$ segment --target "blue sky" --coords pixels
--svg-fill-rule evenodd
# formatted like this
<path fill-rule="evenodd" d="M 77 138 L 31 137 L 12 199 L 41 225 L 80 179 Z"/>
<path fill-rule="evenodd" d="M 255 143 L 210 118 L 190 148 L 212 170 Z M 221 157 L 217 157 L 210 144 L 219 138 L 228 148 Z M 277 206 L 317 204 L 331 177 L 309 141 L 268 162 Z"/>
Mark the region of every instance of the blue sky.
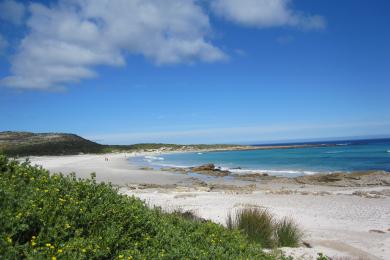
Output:
<path fill-rule="evenodd" d="M 167 0 L 163 6 L 157 0 L 141 1 L 20 1 L 2 0 L 0 7 L 0 130 L 44 132 L 72 132 L 103 143 L 169 142 L 180 143 L 202 143 L 259 142 L 277 140 L 323 138 L 356 136 L 390 135 L 390 2 L 385 0 L 335 1 L 290 0 L 227 0 L 191 1 Z"/>

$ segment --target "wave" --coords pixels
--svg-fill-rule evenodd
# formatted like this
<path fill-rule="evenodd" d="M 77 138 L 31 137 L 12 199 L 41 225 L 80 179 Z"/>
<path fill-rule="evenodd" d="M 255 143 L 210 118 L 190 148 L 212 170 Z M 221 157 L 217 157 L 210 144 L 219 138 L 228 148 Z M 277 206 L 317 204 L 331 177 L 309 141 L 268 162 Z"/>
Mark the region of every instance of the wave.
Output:
<path fill-rule="evenodd" d="M 241 169 L 233 168 L 221 167 L 222 170 L 227 170 L 234 173 L 241 174 L 247 174 L 266 173 L 272 175 L 284 175 L 288 176 L 295 175 L 312 175 L 322 173 L 317 171 L 299 170 L 284 170 L 264 169 Z"/>
<path fill-rule="evenodd" d="M 163 157 L 151 156 L 144 156 L 144 160 L 150 163 L 152 163 L 154 161 L 163 161 L 164 159 Z"/>
<path fill-rule="evenodd" d="M 161 167 L 165 167 L 180 168 L 185 168 L 196 167 L 193 165 L 182 165 L 168 164 L 164 164 L 160 163 L 157 165 Z"/>
<path fill-rule="evenodd" d="M 329 151 L 327 152 L 323 152 L 326 154 L 334 154 L 343 153 L 347 151 Z"/>
<path fill-rule="evenodd" d="M 322 173 L 318 171 L 298 170 L 293 170 L 285 169 L 281 170 L 269 169 L 241 169 L 236 167 L 231 168 L 231 167 L 216 166 L 216 168 L 220 168 L 219 169 L 228 171 L 232 173 L 239 174 L 249 174 L 264 173 L 275 176 L 286 176 L 290 177 L 293 176 L 308 175 L 312 175 L 320 173 Z M 163 163 L 161 162 L 165 159 L 161 157 L 149 156 L 145 156 L 145 158 L 147 157 L 146 161 L 150 163 L 159 167 L 185 168 L 195 167 L 199 165 L 179 165 L 175 164 Z"/>
<path fill-rule="evenodd" d="M 390 150 L 387 150 L 387 153 L 390 153 Z"/>
<path fill-rule="evenodd" d="M 338 143 L 340 144 L 336 144 L 336 146 L 347 146 L 352 144 L 350 143 Z"/>

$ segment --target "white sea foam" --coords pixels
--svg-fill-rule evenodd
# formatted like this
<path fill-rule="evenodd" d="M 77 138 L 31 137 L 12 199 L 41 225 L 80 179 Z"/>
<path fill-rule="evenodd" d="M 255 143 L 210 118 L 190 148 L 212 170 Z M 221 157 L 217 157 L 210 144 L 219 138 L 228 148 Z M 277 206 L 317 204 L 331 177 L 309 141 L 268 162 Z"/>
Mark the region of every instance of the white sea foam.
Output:
<path fill-rule="evenodd" d="M 146 161 L 150 163 L 154 162 L 155 161 L 163 161 L 164 159 L 163 157 L 151 156 L 144 156 L 144 161 Z"/>
<path fill-rule="evenodd" d="M 241 174 L 249 174 L 262 173 L 266 173 L 272 175 L 281 175 L 285 176 L 298 175 L 312 175 L 320 173 L 321 172 L 302 170 L 287 170 L 261 169 L 241 169 L 231 168 L 221 167 L 222 170 L 227 170 L 234 173 Z"/>

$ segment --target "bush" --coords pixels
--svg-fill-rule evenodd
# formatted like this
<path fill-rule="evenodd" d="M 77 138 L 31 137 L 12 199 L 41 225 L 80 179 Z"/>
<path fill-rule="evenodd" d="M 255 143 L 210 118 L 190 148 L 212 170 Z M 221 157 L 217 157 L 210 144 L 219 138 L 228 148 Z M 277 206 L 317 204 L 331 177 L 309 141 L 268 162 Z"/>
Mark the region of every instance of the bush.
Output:
<path fill-rule="evenodd" d="M 194 259 L 214 258 L 219 259 L 273 259 L 273 257 L 263 252 L 258 244 L 252 243 L 237 231 L 231 231 L 209 221 L 203 223 L 186 219 L 178 215 L 162 213 L 159 209 L 150 209 L 139 199 L 118 194 L 109 184 L 97 183 L 93 179 L 81 180 L 73 176 L 64 176 L 60 174 L 52 174 L 41 168 L 32 166 L 27 162 L 22 164 L 0 156 L 0 257 L 6 259 L 28 258 L 33 259 L 136 259 L 179 259 L 183 258 Z"/>
<path fill-rule="evenodd" d="M 260 243 L 264 247 L 269 248 L 274 246 L 274 238 L 273 240 L 274 232 L 274 222 L 273 217 L 268 211 L 256 208 L 246 208 L 238 211 L 234 218 L 229 214 L 228 218 L 227 225 L 229 229 L 238 229 L 243 231 L 248 237 L 252 241 Z"/>
<path fill-rule="evenodd" d="M 175 215 L 179 216 L 188 220 L 199 222 L 206 222 L 208 221 L 204 219 L 198 216 L 197 216 L 195 212 L 191 210 L 184 210 L 180 208 L 176 208 L 172 213 L 174 215 Z"/>
<path fill-rule="evenodd" d="M 298 247 L 301 241 L 303 234 L 296 223 L 292 219 L 285 218 L 279 221 L 275 220 L 274 216 L 266 210 L 257 208 L 245 208 L 238 211 L 234 218 L 231 213 L 228 216 L 226 222 L 228 229 L 235 230 L 233 229 L 241 230 L 251 241 L 259 243 L 266 248 L 271 248 L 275 246 L 288 247 Z"/>
<path fill-rule="evenodd" d="M 302 239 L 303 234 L 296 223 L 292 220 L 288 218 L 284 218 L 276 224 L 276 237 L 278 244 L 278 246 L 285 247 L 297 247 L 299 246 Z"/>

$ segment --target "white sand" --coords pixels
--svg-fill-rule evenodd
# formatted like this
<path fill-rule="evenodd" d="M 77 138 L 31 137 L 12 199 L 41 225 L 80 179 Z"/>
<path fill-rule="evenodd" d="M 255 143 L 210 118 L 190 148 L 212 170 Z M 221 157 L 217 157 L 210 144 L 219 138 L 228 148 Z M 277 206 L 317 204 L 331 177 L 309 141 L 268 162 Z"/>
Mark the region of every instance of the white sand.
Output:
<path fill-rule="evenodd" d="M 390 187 L 353 188 L 343 188 L 319 186 L 301 186 L 289 184 L 268 184 L 256 183 L 258 189 L 250 194 L 237 193 L 228 190 L 215 192 L 197 191 L 179 191 L 179 189 L 161 189 L 131 190 L 123 186 L 127 184 L 177 184 L 181 186 L 190 186 L 195 179 L 183 174 L 140 170 L 135 166 L 129 164 L 126 158 L 135 154 L 110 154 L 108 155 L 50 156 L 29 158 L 33 164 L 41 165 L 53 172 L 61 172 L 65 173 L 76 172 L 77 177 L 88 177 L 91 172 L 96 172 L 97 180 L 109 182 L 122 186 L 121 191 L 122 193 L 139 197 L 151 205 L 158 205 L 167 210 L 179 208 L 186 210 L 192 210 L 199 216 L 223 224 L 228 213 L 244 206 L 254 206 L 265 207 L 281 218 L 286 216 L 294 219 L 305 231 L 306 236 L 304 240 L 311 244 L 313 248 L 284 249 L 284 251 L 300 259 L 315 259 L 317 252 L 322 252 L 332 257 L 350 257 L 347 259 L 390 259 L 390 197 L 368 198 L 352 195 L 352 192 L 358 190 L 389 189 Z M 216 183 L 242 185 L 253 184 L 253 182 L 236 181 L 232 180 L 228 181 L 212 180 Z M 299 191 L 288 194 L 273 194 L 274 191 L 282 190 Z M 329 191 L 330 195 L 314 195 L 318 191 Z M 310 193 L 307 195 L 300 195 L 301 191 Z M 378 230 L 385 233 L 374 232 L 369 230 Z"/>

